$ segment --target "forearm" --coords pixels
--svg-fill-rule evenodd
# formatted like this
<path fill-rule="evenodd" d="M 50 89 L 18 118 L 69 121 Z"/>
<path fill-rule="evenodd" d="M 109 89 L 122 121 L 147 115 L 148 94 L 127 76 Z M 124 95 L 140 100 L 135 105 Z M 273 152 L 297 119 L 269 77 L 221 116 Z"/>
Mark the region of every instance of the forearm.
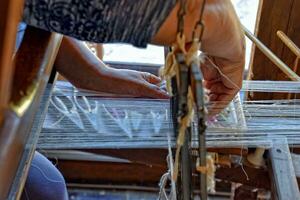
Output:
<path fill-rule="evenodd" d="M 229 0 L 208 0 L 205 11 L 204 15 L 205 25 L 205 30 L 203 38 L 203 43 L 202 50 L 211 56 L 217 57 L 234 63 L 239 63 L 242 65 L 244 64 L 245 52 L 245 41 L 243 32 L 240 23 L 233 7 Z"/>
<path fill-rule="evenodd" d="M 89 50 L 82 42 L 69 38 L 65 37 L 62 42 L 55 64 L 58 71 L 74 85 L 81 88 L 108 93 L 127 95 L 138 97 L 165 98 L 170 97 L 156 85 L 162 81 L 157 77 L 149 73 L 130 70 L 115 69 L 108 67 Z"/>
<path fill-rule="evenodd" d="M 218 71 L 219 76 L 211 76 L 206 74 L 205 74 L 206 81 L 216 81 L 220 77 L 223 85 L 227 88 L 231 90 L 226 93 L 230 95 L 226 96 L 230 100 L 238 92 L 242 85 L 243 76 L 245 61 L 245 40 L 241 25 L 230 0 L 208 0 L 208 2 L 205 13 L 204 18 L 206 25 L 203 40 L 202 51 L 210 57 L 210 62 L 207 58 L 204 65 L 209 71 L 213 68 Z M 218 87 L 216 83 L 214 87 Z"/>
<path fill-rule="evenodd" d="M 230 0 L 207 0 L 206 2 L 204 14 L 203 18 L 205 27 L 202 45 L 202 50 L 206 53 L 212 56 L 217 57 L 234 62 L 243 62 L 245 49 L 244 36 L 240 24 Z M 177 3 L 154 37 L 152 39 L 152 43 L 160 45 L 165 45 L 170 46 L 176 42 L 177 28 L 179 4 Z M 187 10 L 184 23 L 184 33 L 186 37 L 186 42 L 189 43 L 192 41 L 192 33 L 196 23 L 198 21 L 203 0 L 188 0 Z"/>
<path fill-rule="evenodd" d="M 68 37 L 64 37 L 58 54 L 56 59 L 55 64 L 57 71 L 70 81 L 74 85 L 79 87 L 83 87 L 87 89 L 91 89 L 95 88 L 95 84 L 99 81 L 99 77 L 103 76 L 106 70 L 105 64 L 100 60 L 88 49 L 86 45 L 79 41 Z M 102 86 L 98 85 L 97 88 Z"/>

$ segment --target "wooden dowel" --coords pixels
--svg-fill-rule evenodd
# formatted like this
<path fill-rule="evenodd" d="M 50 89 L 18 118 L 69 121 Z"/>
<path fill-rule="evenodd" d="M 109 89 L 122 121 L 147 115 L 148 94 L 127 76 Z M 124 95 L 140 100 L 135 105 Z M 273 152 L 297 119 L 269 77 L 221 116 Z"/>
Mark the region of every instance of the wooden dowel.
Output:
<path fill-rule="evenodd" d="M 296 55 L 296 57 L 293 68 L 293 70 L 296 74 L 296 72 L 298 65 L 300 57 L 300 50 L 298 46 L 283 32 L 279 30 L 278 32 L 277 30 L 277 35 L 286 46 Z M 291 93 L 289 94 L 288 95 L 288 99 L 291 99 L 292 95 Z"/>
<path fill-rule="evenodd" d="M 258 39 L 250 32 L 247 28 L 243 27 L 245 34 L 262 52 L 265 55 L 278 67 L 292 80 L 295 81 L 300 81 L 300 77 L 293 71 L 280 59 L 267 47 Z"/>
<path fill-rule="evenodd" d="M 300 50 L 298 46 L 283 32 L 279 30 L 278 32 L 277 30 L 277 35 L 288 48 L 295 54 L 297 58 L 300 58 Z"/>

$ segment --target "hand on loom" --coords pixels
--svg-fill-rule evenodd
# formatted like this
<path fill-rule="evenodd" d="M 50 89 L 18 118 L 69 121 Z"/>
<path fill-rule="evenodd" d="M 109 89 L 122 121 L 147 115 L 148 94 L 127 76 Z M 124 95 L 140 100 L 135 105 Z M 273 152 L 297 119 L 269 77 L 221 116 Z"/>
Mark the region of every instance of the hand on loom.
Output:
<path fill-rule="evenodd" d="M 209 115 L 212 116 L 217 114 L 223 110 L 229 103 L 239 91 L 242 86 L 243 74 L 244 69 L 243 66 L 243 62 L 240 63 L 238 62 L 235 64 L 226 60 L 214 57 L 206 56 L 205 61 L 203 65 L 201 65 L 201 69 L 205 80 L 204 85 L 208 91 L 209 101 L 209 108 L 208 106 Z"/>
<path fill-rule="evenodd" d="M 135 97 L 165 98 L 169 98 L 168 94 L 158 86 L 161 81 L 159 78 L 149 73 L 130 70 L 126 70 L 114 69 L 107 66 L 99 59 L 81 42 L 75 39 L 64 37 L 55 64 L 57 70 L 74 85 L 79 88 L 114 94 L 127 95 Z"/>
<path fill-rule="evenodd" d="M 202 69 L 206 87 L 209 91 L 209 97 L 210 105 L 208 109 L 210 116 L 217 114 L 223 110 L 226 107 L 239 91 L 242 86 L 243 76 L 245 61 L 245 37 L 239 21 L 231 2 L 227 0 L 222 1 L 210 0 L 206 8 L 208 10 L 204 17 L 206 27 L 205 27 L 203 39 L 202 50 L 205 56 L 204 64 L 202 65 Z"/>
<path fill-rule="evenodd" d="M 207 0 L 206 3 L 203 16 L 204 25 L 205 25 L 202 41 L 201 51 L 207 55 L 205 62 L 202 68 L 205 81 L 205 84 L 210 91 L 210 100 L 212 104 L 209 107 L 209 115 L 215 115 L 222 111 L 234 97 L 241 87 L 242 83 L 245 58 L 245 45 L 244 34 L 237 16 L 230 0 Z M 175 43 L 177 34 L 177 15 L 179 7 L 178 3 L 151 41 L 155 44 L 163 44 L 167 46 L 170 46 Z M 189 44 L 192 40 L 193 29 L 198 20 L 203 0 L 188 0 L 187 11 L 185 16 L 184 31 L 187 44 Z"/>
<path fill-rule="evenodd" d="M 120 94 L 129 95 L 135 97 L 146 97 L 162 99 L 169 98 L 169 96 L 166 91 L 160 88 L 159 85 L 161 82 L 160 78 L 150 73 L 124 69 L 114 69 L 107 66 L 102 72 L 101 80 L 103 81 L 103 84 L 107 86 L 105 89 L 108 92 L 116 94 Z"/>

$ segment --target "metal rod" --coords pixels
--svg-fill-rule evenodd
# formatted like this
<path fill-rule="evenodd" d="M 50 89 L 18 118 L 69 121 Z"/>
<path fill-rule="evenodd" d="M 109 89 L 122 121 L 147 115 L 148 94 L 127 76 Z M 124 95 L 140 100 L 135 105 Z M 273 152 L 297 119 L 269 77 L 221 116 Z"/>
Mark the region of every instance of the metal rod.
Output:
<path fill-rule="evenodd" d="M 199 148 L 200 158 L 200 166 L 207 166 L 206 159 L 207 150 L 206 149 L 205 129 L 205 128 L 200 129 L 200 127 L 199 126 L 198 135 Z M 207 174 L 205 173 L 200 173 L 200 194 L 201 200 L 206 200 L 208 195 L 207 192 Z M 203 119 L 198 122 L 199 123 L 200 123 L 204 124 Z"/>
<path fill-rule="evenodd" d="M 280 59 L 267 47 L 257 38 L 250 32 L 247 28 L 243 27 L 245 34 L 264 54 L 265 55 L 278 67 L 292 80 L 295 81 L 300 81 L 300 77 L 293 71 Z"/>
<path fill-rule="evenodd" d="M 192 191 L 193 191 L 191 178 L 192 174 L 191 166 L 190 147 L 189 149 L 190 138 L 190 134 L 191 132 L 189 128 L 186 131 L 184 145 L 182 146 L 181 155 L 181 176 L 182 190 L 182 194 L 183 200 L 188 200 L 192 199 Z"/>
<path fill-rule="evenodd" d="M 198 124 L 198 144 L 199 142 L 198 148 L 198 152 L 200 159 L 199 167 L 206 168 L 207 166 L 206 160 L 207 156 L 206 143 L 206 137 L 205 133 L 206 129 L 205 118 L 206 117 L 204 97 L 203 85 L 202 84 L 203 76 L 201 71 L 199 65 L 195 64 L 192 64 L 192 74 L 195 81 L 196 101 L 197 112 Z M 201 200 L 207 200 L 207 176 L 206 172 L 200 171 L 200 196 Z"/>

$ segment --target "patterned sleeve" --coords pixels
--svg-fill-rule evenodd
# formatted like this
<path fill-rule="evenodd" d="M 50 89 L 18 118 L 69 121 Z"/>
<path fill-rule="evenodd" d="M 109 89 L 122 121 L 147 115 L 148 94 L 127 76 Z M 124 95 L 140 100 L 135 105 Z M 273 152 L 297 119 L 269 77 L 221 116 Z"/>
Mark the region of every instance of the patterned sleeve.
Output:
<path fill-rule="evenodd" d="M 157 31 L 175 5 L 176 0 L 26 0 L 23 17 L 23 21 L 29 25 L 37 27 L 46 30 L 60 33 L 82 40 L 100 43 L 108 43 L 119 42 L 130 43 L 139 47 L 145 47 Z"/>

